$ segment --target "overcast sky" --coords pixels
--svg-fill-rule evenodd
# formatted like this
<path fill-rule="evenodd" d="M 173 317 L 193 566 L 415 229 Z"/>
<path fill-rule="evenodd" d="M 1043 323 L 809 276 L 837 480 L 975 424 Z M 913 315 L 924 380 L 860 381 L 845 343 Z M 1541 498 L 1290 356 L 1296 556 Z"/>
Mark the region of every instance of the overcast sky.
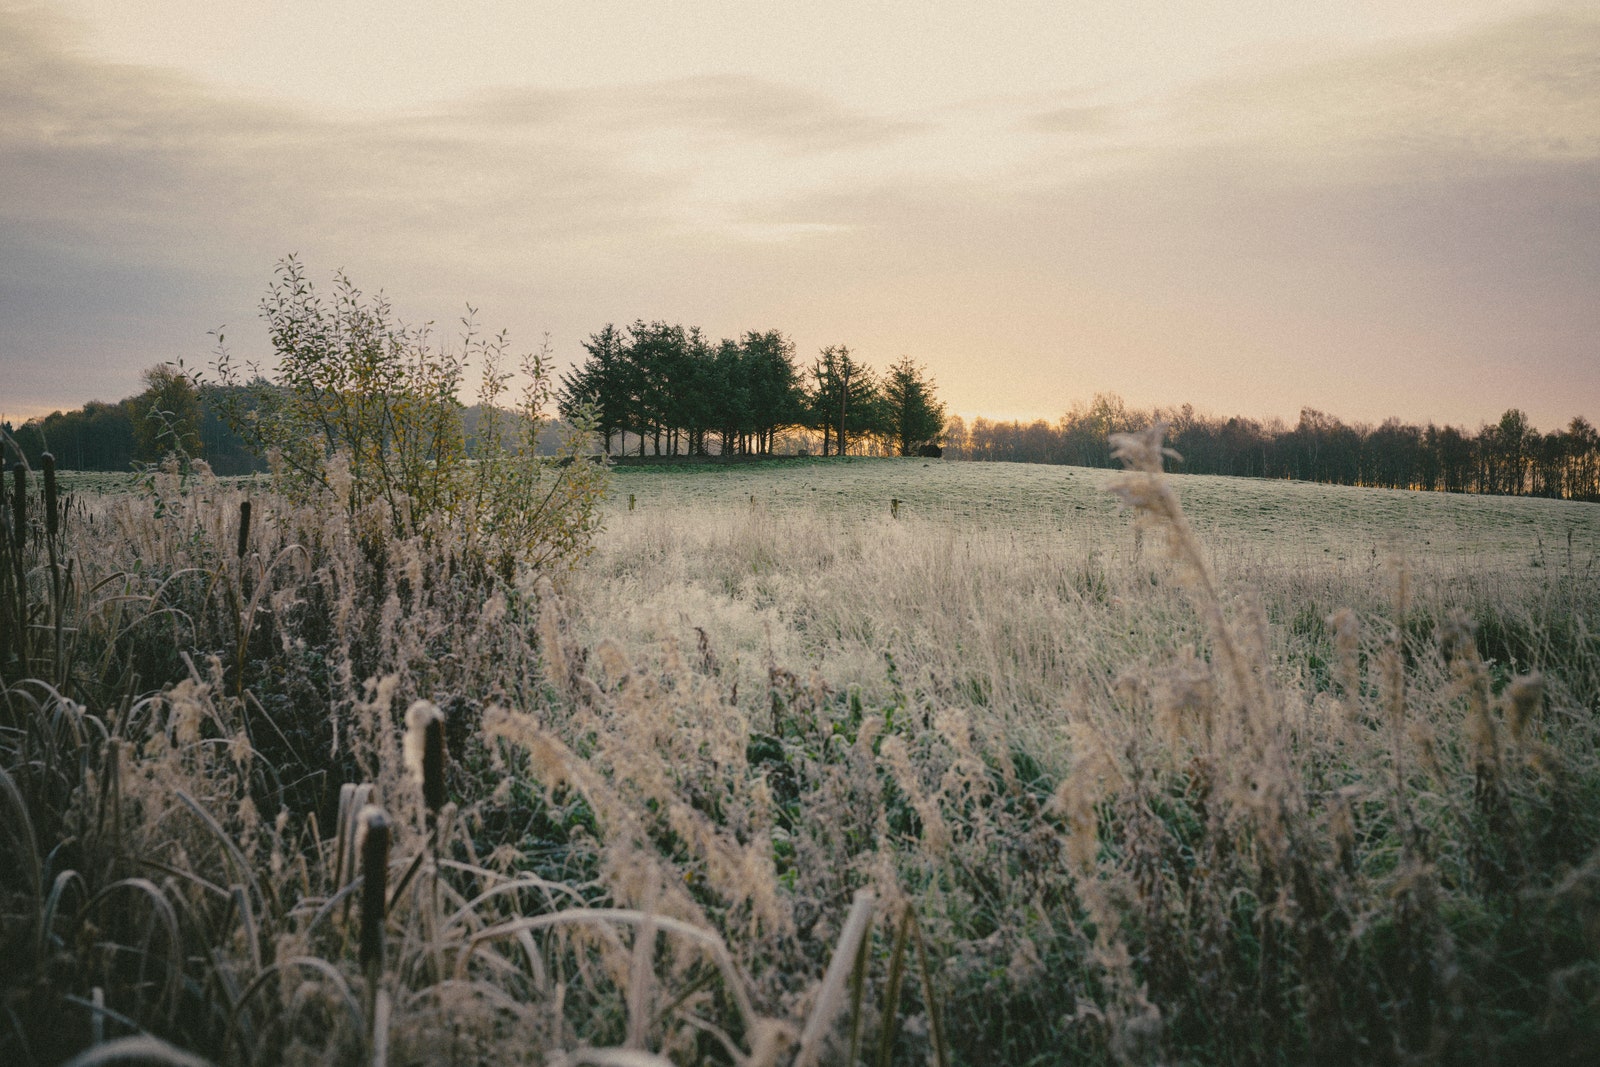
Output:
<path fill-rule="evenodd" d="M 1519 405 L 1544 429 L 1600 412 L 1600 4 L 1477 0 L 944 2 L 504 0 L 457 5 L 415 0 L 76 0 L 26 6 L 0 0 L 0 416 L 13 419 L 137 392 L 140 370 L 166 359 L 204 365 L 218 326 L 241 358 L 269 355 L 256 306 L 280 257 L 295 252 L 319 281 L 342 267 L 364 288 L 385 290 L 407 320 L 453 322 L 469 302 L 526 348 L 547 332 L 561 361 L 605 323 L 660 319 L 699 325 L 714 337 L 773 327 L 792 336 L 803 358 L 842 342 L 879 368 L 904 354 L 924 362 L 957 412 L 1050 420 L 1099 391 L 1142 405 L 1190 402 L 1206 412 L 1290 418 L 1307 405 L 1356 421 L 1446 421 L 1473 427 Z"/>

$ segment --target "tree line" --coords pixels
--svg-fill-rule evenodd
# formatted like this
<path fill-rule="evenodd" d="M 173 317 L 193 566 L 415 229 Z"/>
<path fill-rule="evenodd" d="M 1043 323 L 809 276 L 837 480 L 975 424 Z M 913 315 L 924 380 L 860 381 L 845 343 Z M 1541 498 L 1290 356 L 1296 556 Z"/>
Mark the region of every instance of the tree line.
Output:
<path fill-rule="evenodd" d="M 1475 430 L 1389 419 L 1378 425 L 1351 423 L 1309 407 L 1295 421 L 1202 415 L 1190 405 L 1140 410 L 1107 393 L 1075 406 L 1054 423 L 947 418 L 922 367 L 904 357 L 879 376 L 844 346 L 829 346 L 802 367 L 791 341 L 775 330 L 711 344 L 698 329 L 639 321 L 622 331 L 610 324 L 583 343 L 587 358 L 561 379 L 556 401 L 564 419 L 588 418 L 604 451 L 662 455 L 762 455 L 815 448 L 822 454 L 913 454 L 942 444 L 946 458 L 1112 467 L 1108 435 L 1164 421 L 1184 472 L 1303 480 L 1340 484 L 1600 501 L 1600 430 L 1580 415 L 1560 429 L 1541 433 L 1518 408 Z M 200 382 L 166 363 L 145 371 L 143 393 L 112 403 L 93 401 L 77 409 L 0 427 L 35 469 L 49 450 L 63 469 L 124 471 L 179 448 L 225 475 L 262 471 L 266 464 L 232 428 L 228 419 L 250 403 L 251 388 Z M 463 414 L 470 447 L 481 411 L 469 406 Z"/>
<path fill-rule="evenodd" d="M 711 343 L 696 327 L 637 322 L 622 330 L 610 324 L 584 342 L 585 359 L 563 377 L 555 400 L 563 420 L 588 420 L 607 455 L 633 448 L 639 455 L 767 455 L 818 448 L 821 454 L 910 455 L 939 445 L 946 413 L 922 367 L 905 356 L 880 375 L 843 345 L 826 347 L 806 366 L 798 363 L 794 344 L 779 331 L 747 332 L 742 338 Z M 35 469 L 49 450 L 63 469 L 125 471 L 175 450 L 205 461 L 220 475 L 265 471 L 266 462 L 234 428 L 273 386 L 263 380 L 231 384 L 199 381 L 180 367 L 162 363 L 143 372 L 144 392 L 114 403 L 92 401 L 80 408 L 1 427 Z M 462 409 L 469 452 L 483 412 L 475 405 Z M 541 431 L 540 452 L 554 452 L 562 428 L 548 425 Z"/>
<path fill-rule="evenodd" d="M 279 388 L 264 380 L 228 385 L 197 381 L 178 367 L 166 363 L 147 369 L 141 377 L 147 388 L 139 394 L 111 403 L 95 400 L 78 409 L 59 411 L 15 425 L 0 421 L 0 441 L 9 436 L 32 469 L 40 469 L 44 452 L 51 452 L 62 470 L 125 472 L 139 464 L 156 462 L 175 450 L 204 461 L 217 474 L 227 476 L 266 472 L 268 461 L 234 428 L 239 419 L 247 420 L 266 390 Z M 461 410 L 468 451 L 474 452 L 485 412 L 476 403 Z M 539 429 L 538 453 L 551 456 L 558 452 L 564 428 L 547 424 Z M 0 446 L 0 459 L 10 451 Z"/>
<path fill-rule="evenodd" d="M 798 363 L 794 344 L 779 331 L 748 331 L 740 338 L 712 342 L 697 326 L 637 321 L 622 330 L 610 323 L 583 342 L 586 358 L 562 378 L 556 399 L 563 419 L 590 421 L 605 452 L 636 450 L 637 455 L 770 455 L 790 447 L 807 449 L 815 443 L 823 455 L 886 454 L 910 455 L 939 446 L 946 413 L 922 367 L 904 356 L 880 375 L 857 358 L 846 345 L 827 346 L 808 364 Z"/>
<path fill-rule="evenodd" d="M 946 429 L 946 457 L 961 459 L 1112 467 L 1108 435 L 1142 428 L 1157 420 L 1168 423 L 1168 443 L 1184 457 L 1176 469 L 1190 473 L 1291 479 L 1377 487 L 1551 497 L 1600 502 L 1600 432 L 1583 416 L 1574 417 L 1564 428 L 1541 433 L 1520 409 L 1508 409 L 1497 422 L 1472 430 L 1446 425 L 1406 423 L 1392 418 L 1378 425 L 1348 423 L 1313 408 L 1304 408 L 1293 426 L 1282 420 L 1207 416 L 1188 406 L 1142 410 L 1129 408 L 1118 396 L 1102 394 L 1089 403 L 1076 405 L 1055 423 L 951 419 Z"/>
<path fill-rule="evenodd" d="M 180 367 L 162 363 L 143 372 L 144 392 L 113 403 L 90 401 L 81 408 L 29 420 L 17 426 L 0 422 L 0 433 L 7 435 L 34 469 L 40 468 L 42 453 L 51 452 L 62 469 L 93 471 L 128 471 L 139 462 L 155 462 L 176 449 L 192 457 L 204 457 L 214 471 L 227 476 L 264 471 L 267 465 L 230 426 L 225 412 L 247 401 L 239 388 L 197 383 Z"/>

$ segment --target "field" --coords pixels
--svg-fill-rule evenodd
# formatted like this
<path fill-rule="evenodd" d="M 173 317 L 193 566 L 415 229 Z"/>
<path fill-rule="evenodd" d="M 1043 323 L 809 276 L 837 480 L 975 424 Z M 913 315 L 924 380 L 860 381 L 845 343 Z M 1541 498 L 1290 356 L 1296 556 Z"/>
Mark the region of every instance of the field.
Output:
<path fill-rule="evenodd" d="M 575 580 L 575 597 L 591 639 L 649 633 L 686 640 L 696 625 L 761 668 L 769 645 L 837 685 L 881 685 L 881 652 L 898 632 L 896 655 L 940 657 L 972 642 L 954 630 L 985 627 L 1102 652 L 1108 665 L 1127 664 L 1195 627 L 1193 613 L 1164 584 L 1161 547 L 1143 536 L 1107 488 L 1118 473 L 1087 468 L 883 459 L 735 467 L 624 468 L 617 472 L 596 556 Z M 1227 596 L 1259 595 L 1278 631 L 1323 633 L 1325 618 L 1343 606 L 1381 617 L 1391 606 L 1403 569 L 1411 596 L 1436 617 L 1464 609 L 1498 633 L 1504 621 L 1532 633 L 1595 599 L 1600 581 L 1600 507 L 1561 501 L 1455 495 L 1173 474 L 1169 478 Z M 1528 669 L 1527 648 L 1506 646 L 1488 652 L 1501 670 Z M 1302 670 L 1316 649 L 1284 649 L 1279 669 Z M 829 619 L 828 635 L 817 634 L 818 617 Z M 995 648 L 1001 659 L 1025 648 Z"/>
<path fill-rule="evenodd" d="M 98 1039 L 150 1040 L 219 1062 L 846 1063 L 1581 1063 L 1600 1040 L 1600 637 L 1600 507 L 1544 500 L 1466 497 L 1148 473 L 1139 473 L 908 459 L 617 469 L 591 555 L 573 570 L 501 583 L 473 572 L 446 532 L 404 542 L 349 532 L 339 516 L 225 482 L 77 488 L 59 554 L 74 561 L 71 596 L 49 594 L 46 558 L 32 549 L 26 597 L 67 622 L 52 653 L 48 624 L 5 691 L 6 923 L 5 1062 L 58 1062 Z M 428 792 L 432 705 L 445 711 L 447 801 Z M 356 873 L 374 837 L 368 800 L 384 804 L 390 850 Z M 247 489 L 256 507 L 249 552 L 236 552 L 237 512 Z"/>
<path fill-rule="evenodd" d="M 1414 562 L 1488 572 L 1507 567 L 1517 571 L 1560 564 L 1600 566 L 1600 511 L 1582 503 L 1540 499 L 1394 491 L 1307 483 L 1170 474 L 1191 522 L 1216 552 L 1235 546 L 1254 555 L 1316 566 L 1360 556 L 1363 563 L 1398 552 Z M 890 499 L 901 500 L 901 515 L 941 526 L 973 530 L 1003 525 L 1004 532 L 1108 552 L 1127 552 L 1132 546 L 1128 523 L 1106 486 L 1119 475 L 1115 471 L 1066 466 L 850 458 L 843 461 L 802 460 L 755 466 L 622 467 L 616 474 L 611 502 L 614 519 L 624 515 L 629 494 L 641 508 L 723 507 L 755 502 L 775 513 L 816 512 L 854 519 L 888 517 Z"/>

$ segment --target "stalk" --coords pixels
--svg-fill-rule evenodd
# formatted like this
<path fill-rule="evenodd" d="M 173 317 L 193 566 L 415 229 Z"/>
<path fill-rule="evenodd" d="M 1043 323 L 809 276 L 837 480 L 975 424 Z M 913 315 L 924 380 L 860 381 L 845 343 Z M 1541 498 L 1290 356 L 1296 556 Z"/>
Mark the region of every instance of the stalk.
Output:
<path fill-rule="evenodd" d="M 55 457 L 49 451 L 42 454 L 46 542 L 51 579 L 51 597 L 53 624 L 55 677 L 58 689 L 65 687 L 66 671 L 63 654 L 63 593 L 57 545 L 59 522 Z"/>

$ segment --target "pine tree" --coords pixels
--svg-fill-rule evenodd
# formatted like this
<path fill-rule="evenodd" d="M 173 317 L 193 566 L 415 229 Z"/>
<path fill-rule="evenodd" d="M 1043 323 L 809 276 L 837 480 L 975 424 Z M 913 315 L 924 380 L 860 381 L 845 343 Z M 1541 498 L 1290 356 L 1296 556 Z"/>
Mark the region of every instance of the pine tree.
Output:
<path fill-rule="evenodd" d="M 935 398 L 932 381 L 926 378 L 924 370 L 906 355 L 890 367 L 883 384 L 884 401 L 887 433 L 901 456 L 915 455 L 922 446 L 939 444 L 943 435 L 946 416 L 944 404 Z"/>

